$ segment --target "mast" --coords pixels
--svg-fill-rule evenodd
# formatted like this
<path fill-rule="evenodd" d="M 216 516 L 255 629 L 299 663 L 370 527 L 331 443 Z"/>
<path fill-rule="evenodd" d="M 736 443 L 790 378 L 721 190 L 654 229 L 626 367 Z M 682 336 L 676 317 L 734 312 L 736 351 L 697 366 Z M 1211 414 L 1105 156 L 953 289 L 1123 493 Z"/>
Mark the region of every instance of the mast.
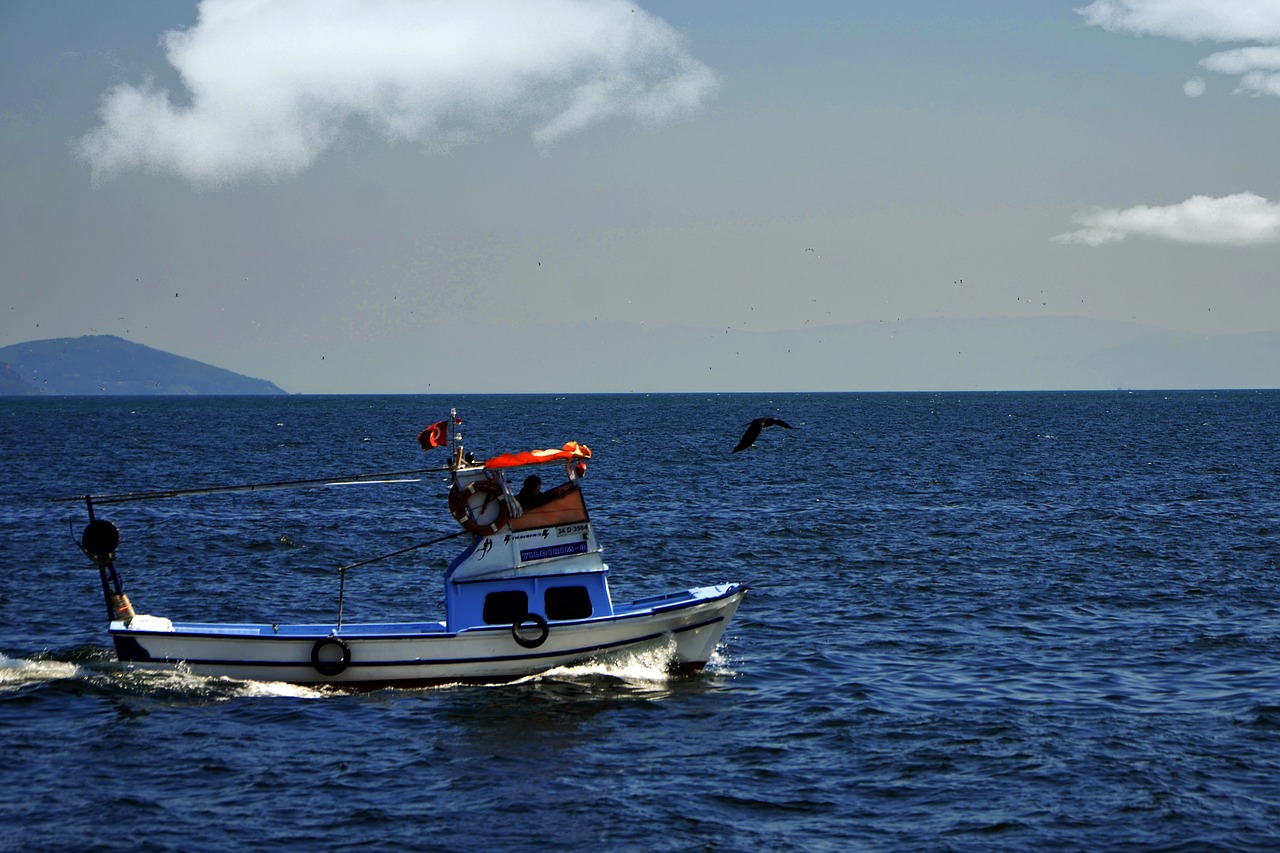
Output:
<path fill-rule="evenodd" d="M 119 531 L 113 523 L 95 518 L 92 496 L 86 495 L 85 499 L 90 520 L 84 529 L 80 543 L 81 550 L 98 564 L 109 621 L 122 621 L 127 625 L 136 616 L 128 597 L 124 594 L 122 581 L 114 565 L 115 552 L 120 540 Z"/>

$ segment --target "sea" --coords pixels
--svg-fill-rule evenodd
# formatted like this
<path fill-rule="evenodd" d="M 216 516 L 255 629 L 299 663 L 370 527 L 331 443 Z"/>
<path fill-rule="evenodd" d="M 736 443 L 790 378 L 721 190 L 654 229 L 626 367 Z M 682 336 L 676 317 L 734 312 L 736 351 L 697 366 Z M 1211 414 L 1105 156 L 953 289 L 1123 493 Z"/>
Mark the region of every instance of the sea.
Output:
<path fill-rule="evenodd" d="M 1280 391 L 1116 392 L 10 398 L 0 401 L 0 850 L 302 851 L 1280 850 Z M 133 669 L 114 660 L 97 570 L 76 545 L 87 518 L 84 495 L 219 487 L 376 474 L 397 482 L 188 495 L 97 508 L 122 534 L 116 562 L 137 612 L 183 619 L 286 622 L 336 617 L 339 568 L 458 531 L 448 511 L 444 450 L 422 451 L 415 435 L 455 411 L 475 457 L 582 441 L 594 452 L 582 487 L 611 571 L 614 601 L 730 581 L 752 586 L 707 670 L 699 676 L 669 676 L 660 653 L 593 662 L 504 685 L 343 692 Z M 463 540 L 453 538 L 349 571 L 344 597 L 348 621 L 443 617 L 442 573 Z M 748 420 L 768 415 L 794 427 L 767 427 L 751 449 L 731 453 Z"/>

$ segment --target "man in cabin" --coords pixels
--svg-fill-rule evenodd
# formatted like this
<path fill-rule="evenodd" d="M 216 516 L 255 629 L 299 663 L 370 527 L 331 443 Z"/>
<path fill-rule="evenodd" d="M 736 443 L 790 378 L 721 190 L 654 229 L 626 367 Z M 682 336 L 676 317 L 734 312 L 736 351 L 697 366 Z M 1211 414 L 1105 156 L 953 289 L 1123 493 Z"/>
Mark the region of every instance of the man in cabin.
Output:
<path fill-rule="evenodd" d="M 576 487 L 576 483 L 572 480 L 556 487 L 546 492 L 541 492 L 541 479 L 536 475 L 530 475 L 525 480 L 520 490 L 515 497 L 523 509 L 528 510 L 538 507 L 567 494 Z"/>

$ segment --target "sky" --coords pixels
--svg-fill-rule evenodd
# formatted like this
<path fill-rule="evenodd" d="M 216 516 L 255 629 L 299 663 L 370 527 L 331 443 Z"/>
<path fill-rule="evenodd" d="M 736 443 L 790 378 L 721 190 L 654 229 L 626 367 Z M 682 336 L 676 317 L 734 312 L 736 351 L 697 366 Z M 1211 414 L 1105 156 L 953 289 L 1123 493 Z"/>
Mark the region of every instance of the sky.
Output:
<path fill-rule="evenodd" d="M 558 336 L 678 326 L 727 333 L 724 347 L 761 333 L 916 320 L 1053 317 L 1132 322 L 1204 336 L 1280 330 L 1280 0 L 1011 0 L 863 2 L 431 0 L 7 0 L 0 9 L 0 344 L 105 333 L 272 381 L 295 393 L 467 392 L 484 364 L 490 390 L 617 390 L 576 353 L 556 387 L 525 387 L 522 361 L 556 361 Z M 684 389 L 655 366 L 648 390 Z M 633 356 L 641 378 L 649 353 Z"/>

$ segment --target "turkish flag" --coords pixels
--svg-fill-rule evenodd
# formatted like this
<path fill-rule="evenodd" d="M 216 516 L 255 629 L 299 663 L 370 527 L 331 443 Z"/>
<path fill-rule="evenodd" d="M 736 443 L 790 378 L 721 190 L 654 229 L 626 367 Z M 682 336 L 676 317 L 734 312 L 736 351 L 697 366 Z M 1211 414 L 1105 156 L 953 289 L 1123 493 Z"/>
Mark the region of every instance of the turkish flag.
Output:
<path fill-rule="evenodd" d="M 429 450 L 436 447 L 444 446 L 447 442 L 447 429 L 448 421 L 446 420 L 434 424 L 421 432 L 418 436 L 418 441 L 424 450 Z"/>

